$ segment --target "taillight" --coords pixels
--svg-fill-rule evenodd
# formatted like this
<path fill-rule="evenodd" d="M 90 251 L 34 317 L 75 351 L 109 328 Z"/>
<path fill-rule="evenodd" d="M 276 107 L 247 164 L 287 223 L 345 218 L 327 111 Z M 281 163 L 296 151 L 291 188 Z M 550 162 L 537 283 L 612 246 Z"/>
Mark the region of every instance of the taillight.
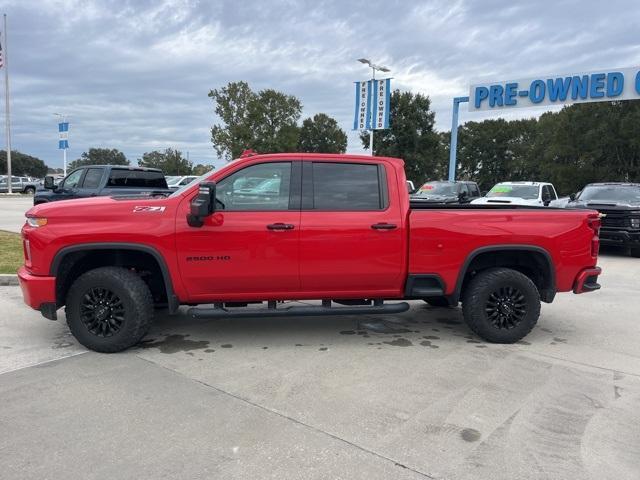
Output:
<path fill-rule="evenodd" d="M 592 238 L 591 245 L 591 256 L 595 258 L 598 256 L 600 243 L 599 237 L 599 233 L 601 225 L 601 218 L 600 214 L 587 217 L 587 224 L 592 230 L 594 234 Z"/>

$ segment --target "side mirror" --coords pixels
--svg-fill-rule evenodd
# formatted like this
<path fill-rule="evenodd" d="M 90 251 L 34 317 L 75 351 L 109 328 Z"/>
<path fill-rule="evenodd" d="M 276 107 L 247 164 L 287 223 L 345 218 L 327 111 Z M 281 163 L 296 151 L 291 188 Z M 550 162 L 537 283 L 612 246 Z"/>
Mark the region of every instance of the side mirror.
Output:
<path fill-rule="evenodd" d="M 200 182 L 198 194 L 191 200 L 190 207 L 190 212 L 187 216 L 187 221 L 190 226 L 195 227 L 201 227 L 204 223 L 204 219 L 214 213 L 215 209 L 216 190 L 216 186 L 215 182 Z"/>
<path fill-rule="evenodd" d="M 44 188 L 52 190 L 55 189 L 55 185 L 53 176 L 45 176 L 44 181 Z"/>
<path fill-rule="evenodd" d="M 570 201 L 574 202 L 576 198 L 576 194 L 575 193 L 571 193 L 569 196 Z"/>

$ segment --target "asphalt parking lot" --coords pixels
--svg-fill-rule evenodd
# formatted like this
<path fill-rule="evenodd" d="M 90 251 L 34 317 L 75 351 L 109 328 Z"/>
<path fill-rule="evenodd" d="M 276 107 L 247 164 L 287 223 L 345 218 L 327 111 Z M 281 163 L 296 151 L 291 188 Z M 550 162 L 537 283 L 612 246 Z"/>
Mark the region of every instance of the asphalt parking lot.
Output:
<path fill-rule="evenodd" d="M 160 317 L 141 346 L 120 354 L 107 355 L 86 351 L 70 336 L 63 319 L 52 323 L 24 306 L 17 286 L 0 288 L 0 478 L 244 478 L 347 478 L 566 479 L 570 478 L 635 479 L 640 469 L 640 325 L 637 319 L 639 261 L 612 252 L 601 256 L 603 291 L 585 295 L 561 294 L 553 305 L 544 305 L 538 327 L 519 345 L 491 345 L 476 338 L 462 322 L 460 309 L 437 309 L 415 301 L 409 313 L 381 318 L 348 317 L 283 319 L 192 320 L 184 314 Z"/>

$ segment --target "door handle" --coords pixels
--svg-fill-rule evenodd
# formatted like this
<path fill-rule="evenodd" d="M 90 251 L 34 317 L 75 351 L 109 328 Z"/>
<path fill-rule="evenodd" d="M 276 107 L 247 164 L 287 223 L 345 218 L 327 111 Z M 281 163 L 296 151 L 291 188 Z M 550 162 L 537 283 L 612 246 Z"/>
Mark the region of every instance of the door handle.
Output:
<path fill-rule="evenodd" d="M 273 224 L 269 224 L 267 225 L 267 229 L 272 230 L 290 230 L 294 229 L 294 225 L 292 224 L 279 223 L 275 223 Z"/>
<path fill-rule="evenodd" d="M 389 230 L 396 229 L 398 225 L 386 223 L 377 223 L 377 224 L 370 225 L 372 229 L 381 230 Z"/>

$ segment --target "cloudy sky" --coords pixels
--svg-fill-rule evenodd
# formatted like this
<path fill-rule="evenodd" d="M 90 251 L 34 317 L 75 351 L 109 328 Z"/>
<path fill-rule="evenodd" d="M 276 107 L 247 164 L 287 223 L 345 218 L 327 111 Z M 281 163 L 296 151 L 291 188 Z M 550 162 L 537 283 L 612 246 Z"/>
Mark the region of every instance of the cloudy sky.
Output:
<path fill-rule="evenodd" d="M 303 118 L 322 111 L 336 118 L 345 131 L 351 129 L 353 110 L 353 81 L 368 78 L 368 70 L 355 60 L 363 55 L 392 69 L 393 87 L 430 95 L 439 131 L 451 128 L 451 97 L 467 94 L 469 84 L 480 79 L 502 80 L 547 74 L 579 72 L 602 68 L 634 66 L 640 64 L 640 6 L 636 0 L 508 1 L 504 0 L 356 1 L 142 0 L 3 0 L 2 7 L 8 15 L 13 134 L 13 148 L 43 158 L 50 166 L 62 166 L 61 152 L 57 150 L 56 111 L 68 114 L 71 124 L 69 160 L 91 147 L 119 148 L 135 163 L 144 151 L 174 147 L 189 153 L 193 163 L 219 163 L 210 142 L 210 127 L 217 121 L 207 92 L 230 81 L 245 80 L 255 89 L 272 88 L 298 96 L 304 105 Z M 356 133 L 349 132 L 349 152 L 362 152 Z M 480 113 L 462 113 L 462 121 L 486 118 Z M 545 110 L 521 110 L 509 115 L 533 116 Z"/>

